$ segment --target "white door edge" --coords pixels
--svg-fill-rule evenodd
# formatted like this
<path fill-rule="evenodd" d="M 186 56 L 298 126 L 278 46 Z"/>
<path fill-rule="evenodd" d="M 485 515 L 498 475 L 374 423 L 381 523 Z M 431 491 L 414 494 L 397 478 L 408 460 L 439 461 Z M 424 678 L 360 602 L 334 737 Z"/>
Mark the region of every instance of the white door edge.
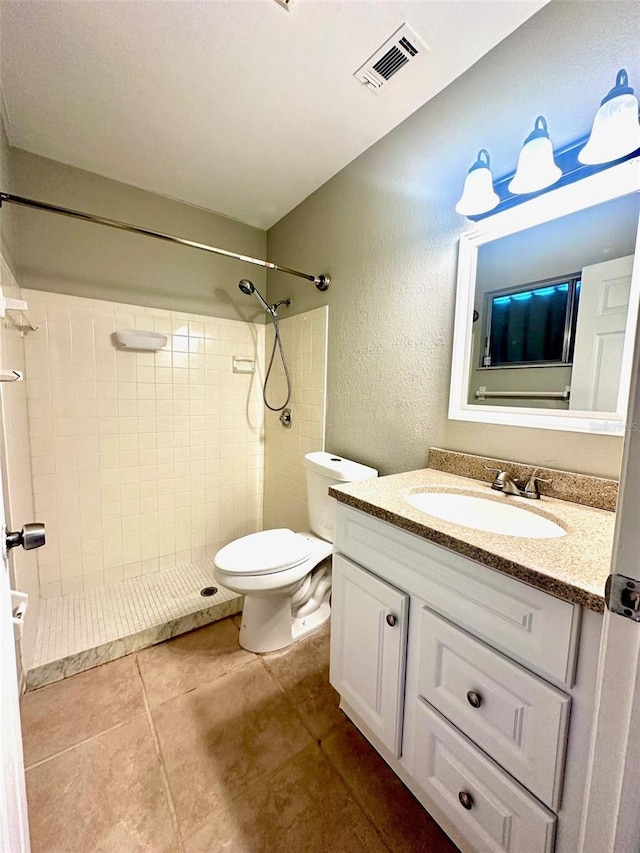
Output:
<path fill-rule="evenodd" d="M 0 850 L 12 853 L 29 853 L 30 849 L 19 706 L 15 642 L 12 615 L 11 593 L 6 552 L 2 541 L 0 560 Z M 4 520 L 4 503 L 0 484 L 0 536 L 4 538 L 6 531 Z"/>
<path fill-rule="evenodd" d="M 640 847 L 640 737 L 640 624 L 606 611 L 601 644 L 592 737 L 590 749 L 580 841 L 578 853 L 638 853 Z M 640 498 L 640 334 L 635 342 L 628 421 L 625 435 L 615 537 L 611 571 L 640 579 L 640 527 L 638 523 Z"/>

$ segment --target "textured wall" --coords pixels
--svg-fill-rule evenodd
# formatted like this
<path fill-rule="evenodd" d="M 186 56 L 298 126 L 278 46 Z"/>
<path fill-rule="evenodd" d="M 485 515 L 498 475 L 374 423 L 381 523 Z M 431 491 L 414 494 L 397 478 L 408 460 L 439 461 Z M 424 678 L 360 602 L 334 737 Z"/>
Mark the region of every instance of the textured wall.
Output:
<path fill-rule="evenodd" d="M 326 444 L 334 451 L 377 467 L 384 474 L 423 466 L 430 444 L 520 460 L 611 476 L 618 475 L 621 438 L 447 421 L 447 414 L 458 236 L 469 224 L 453 211 L 466 171 L 481 146 L 489 148 L 496 177 L 513 170 L 521 144 L 539 113 L 546 116 L 556 147 L 587 133 L 600 100 L 613 84 L 618 68 L 627 67 L 630 79 L 640 84 L 640 6 L 634 2 L 581 3 L 553 1 L 450 86 L 353 162 L 269 231 L 269 253 L 286 265 L 332 274 L 334 285 L 325 295 L 299 282 L 295 289 L 293 311 L 304 311 L 323 304 L 330 305 Z M 276 273 L 269 281 L 269 299 L 278 299 L 291 293 L 290 279 Z"/>
<path fill-rule="evenodd" d="M 38 554 L 42 596 L 51 598 L 211 556 L 226 542 L 261 528 L 263 477 L 263 410 L 257 375 L 232 373 L 232 355 L 255 358 L 262 370 L 265 326 L 155 309 L 133 309 L 129 305 L 25 290 L 31 317 L 40 327 L 25 338 L 33 482 L 37 517 L 47 523 L 47 544 Z M 168 347 L 156 353 L 116 350 L 111 337 L 114 329 L 140 328 L 167 334 Z"/>
<path fill-rule="evenodd" d="M 292 395 L 288 406 L 292 411 L 292 425 L 290 429 L 284 428 L 279 421 L 279 412 L 265 411 L 265 467 L 264 528 L 287 527 L 296 531 L 309 530 L 307 507 L 305 453 L 324 449 L 327 333 L 328 309 L 323 307 L 281 321 L 281 335 L 292 382 Z M 279 405 L 286 399 L 286 384 L 279 356 L 277 352 L 267 391 L 267 398 L 272 405 Z M 265 362 L 270 358 L 274 337 L 273 326 L 268 324 L 265 336 Z"/>
<path fill-rule="evenodd" d="M 33 210 L 13 207 L 11 213 L 15 221 L 14 258 L 22 287 L 133 304 L 238 319 L 263 321 L 264 314 L 255 314 L 255 303 L 242 296 L 237 287 L 240 278 L 249 278 L 260 288 L 264 287 L 265 274 L 262 268 L 205 252 Z M 38 200 L 122 221 L 263 259 L 266 251 L 266 232 L 219 215 L 11 147 L 7 153 L 13 193 Z"/>

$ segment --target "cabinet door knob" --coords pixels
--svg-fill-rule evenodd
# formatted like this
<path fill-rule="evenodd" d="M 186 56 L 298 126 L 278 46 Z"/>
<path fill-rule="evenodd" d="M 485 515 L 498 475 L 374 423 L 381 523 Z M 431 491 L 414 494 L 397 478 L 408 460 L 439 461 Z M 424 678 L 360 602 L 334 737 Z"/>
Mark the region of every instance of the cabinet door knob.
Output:
<path fill-rule="evenodd" d="M 387 623 L 390 627 L 394 627 L 397 623 L 397 618 L 396 616 L 392 614 L 388 614 L 386 617 L 386 621 Z"/>
<path fill-rule="evenodd" d="M 475 708 L 480 708 L 482 701 L 482 697 L 477 693 L 473 691 L 468 691 L 466 695 L 468 701 L 471 706 Z"/>
<path fill-rule="evenodd" d="M 473 798 L 468 792 L 464 791 L 460 791 L 458 795 L 459 800 L 462 806 L 467 810 L 471 810 L 473 806 Z"/>

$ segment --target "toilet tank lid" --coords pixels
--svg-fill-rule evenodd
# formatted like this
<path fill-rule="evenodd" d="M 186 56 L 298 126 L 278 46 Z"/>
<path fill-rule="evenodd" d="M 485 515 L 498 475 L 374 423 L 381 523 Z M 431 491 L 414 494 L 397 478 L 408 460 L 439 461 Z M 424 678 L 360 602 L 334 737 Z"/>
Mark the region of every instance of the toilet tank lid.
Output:
<path fill-rule="evenodd" d="M 317 451 L 305 455 L 305 463 L 306 467 L 338 482 L 353 482 L 378 476 L 378 471 L 370 467 L 341 457 L 337 455 L 322 451 Z"/>

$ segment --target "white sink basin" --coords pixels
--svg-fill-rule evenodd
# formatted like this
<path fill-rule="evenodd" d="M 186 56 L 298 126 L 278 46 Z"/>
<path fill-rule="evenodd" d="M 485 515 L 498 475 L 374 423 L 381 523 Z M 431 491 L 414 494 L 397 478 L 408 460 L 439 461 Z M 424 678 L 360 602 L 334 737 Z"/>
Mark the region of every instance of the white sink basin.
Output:
<path fill-rule="evenodd" d="M 414 507 L 432 516 L 477 530 L 517 537 L 545 539 L 563 536 L 567 533 L 563 528 L 548 518 L 509 503 L 509 498 L 504 497 L 499 501 L 464 494 L 444 492 L 422 492 L 406 496 L 405 500 Z"/>

